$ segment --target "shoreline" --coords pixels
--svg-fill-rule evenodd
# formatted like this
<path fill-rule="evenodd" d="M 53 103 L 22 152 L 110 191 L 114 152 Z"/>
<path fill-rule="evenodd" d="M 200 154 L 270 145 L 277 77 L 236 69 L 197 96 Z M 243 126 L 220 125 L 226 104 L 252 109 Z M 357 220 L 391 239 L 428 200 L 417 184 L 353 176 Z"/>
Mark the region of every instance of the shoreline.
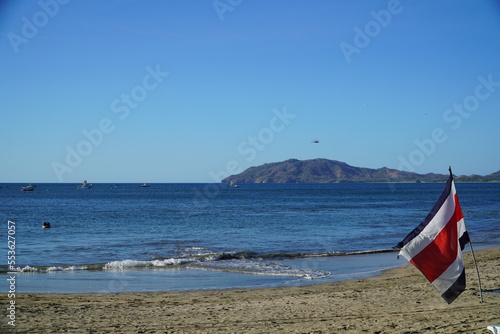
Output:
<path fill-rule="evenodd" d="M 190 291 L 217 289 L 222 290 L 244 288 L 253 289 L 258 288 L 296 286 L 338 282 L 353 279 L 359 279 L 379 275 L 383 270 L 405 265 L 407 260 L 397 260 L 396 253 L 392 251 L 334 256 L 293 257 L 288 259 L 266 261 L 246 262 L 239 263 L 239 259 L 212 263 L 190 264 L 179 266 L 156 267 L 152 266 L 144 267 L 130 267 L 124 270 L 78 270 L 26 271 L 18 275 L 18 292 L 23 293 L 103 293 Z M 324 277 L 312 276 L 327 273 Z"/>
<path fill-rule="evenodd" d="M 180 265 L 157 266 L 150 264 L 141 263 L 114 269 L 101 269 L 70 267 L 66 270 L 62 267 L 51 267 L 46 270 L 39 266 L 34 270 L 20 271 L 17 276 L 18 293 L 93 293 L 160 292 L 245 289 L 253 289 L 318 285 L 374 277 L 382 274 L 386 270 L 408 265 L 404 258 L 397 259 L 397 251 L 378 250 L 366 252 L 354 252 L 329 256 L 293 256 L 281 259 L 264 259 L 265 261 L 248 262 L 238 259 L 203 263 L 188 263 Z M 500 247 L 498 244 L 476 244 L 476 250 Z M 8 277 L 5 270 L 0 276 Z M 130 262 L 129 259 L 120 262 Z M 464 253 L 471 252 L 466 249 Z"/>
<path fill-rule="evenodd" d="M 361 333 L 419 333 L 423 332 L 442 333 L 462 332 L 469 333 L 487 333 L 486 325 L 500 325 L 500 296 L 484 294 L 484 303 L 480 304 L 478 296 L 470 293 L 478 290 L 475 270 L 470 253 L 464 253 L 468 288 L 450 305 L 446 304 L 418 270 L 410 265 L 385 270 L 380 276 L 332 283 L 326 283 L 292 287 L 190 291 L 184 292 L 127 292 L 112 294 L 79 293 L 75 294 L 52 293 L 18 293 L 15 298 L 16 308 L 16 333 L 53 333 L 67 331 L 73 333 L 165 333 L 291 333 Z M 484 291 L 498 289 L 500 285 L 498 270 L 500 266 L 500 247 L 475 251 Z M 13 332 L 11 326 L 7 325 L 8 318 L 3 316 L 0 328 L 4 332 Z"/>

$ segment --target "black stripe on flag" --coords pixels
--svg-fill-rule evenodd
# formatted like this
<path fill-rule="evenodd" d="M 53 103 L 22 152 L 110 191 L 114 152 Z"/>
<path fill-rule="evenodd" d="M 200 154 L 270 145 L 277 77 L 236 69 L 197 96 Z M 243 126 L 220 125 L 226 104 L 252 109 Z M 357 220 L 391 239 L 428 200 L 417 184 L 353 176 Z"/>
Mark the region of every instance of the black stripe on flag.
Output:
<path fill-rule="evenodd" d="M 466 231 L 462 234 L 463 235 L 459 237 L 459 241 L 460 247 L 463 252 L 464 249 L 466 244 L 470 242 L 469 236 L 467 231 Z"/>
<path fill-rule="evenodd" d="M 441 295 L 444 300 L 449 304 L 450 304 L 464 291 L 466 286 L 466 282 L 465 269 L 464 269 L 461 274 L 452 286 L 445 292 Z"/>

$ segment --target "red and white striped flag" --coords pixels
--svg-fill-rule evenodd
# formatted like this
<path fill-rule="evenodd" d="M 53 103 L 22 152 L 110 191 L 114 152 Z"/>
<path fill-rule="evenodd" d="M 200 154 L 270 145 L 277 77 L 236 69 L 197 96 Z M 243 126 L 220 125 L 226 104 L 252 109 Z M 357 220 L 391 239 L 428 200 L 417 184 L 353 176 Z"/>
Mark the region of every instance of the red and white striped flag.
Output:
<path fill-rule="evenodd" d="M 443 192 L 434 206 L 423 222 L 414 229 L 404 240 L 394 247 L 400 250 L 400 254 L 421 271 L 448 304 L 452 303 L 465 289 L 466 284 L 465 271 L 462 258 L 462 250 L 469 241 L 469 237 L 465 227 L 463 216 L 456 191 L 452 175 L 450 169 L 450 176 Z"/>

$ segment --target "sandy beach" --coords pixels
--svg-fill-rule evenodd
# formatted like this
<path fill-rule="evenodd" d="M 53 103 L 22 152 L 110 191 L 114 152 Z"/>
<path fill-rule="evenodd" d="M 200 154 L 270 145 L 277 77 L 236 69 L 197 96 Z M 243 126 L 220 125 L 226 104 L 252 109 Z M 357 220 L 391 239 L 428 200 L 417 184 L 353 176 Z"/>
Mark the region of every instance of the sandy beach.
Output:
<path fill-rule="evenodd" d="M 59 294 L 25 293 L 16 295 L 16 313 L 15 330 L 8 323 L 9 319 L 5 316 L 7 293 L 2 293 L 4 308 L 0 332 L 31 333 L 492 333 L 485 329 L 489 325 L 500 325 L 500 295 L 489 294 L 488 290 L 500 289 L 500 247 L 476 252 L 484 293 L 484 302 L 479 304 L 479 297 L 471 292 L 479 290 L 470 252 L 464 255 L 467 273 L 467 290 L 449 306 L 418 271 L 410 265 L 385 271 L 381 276 L 365 279 L 309 286 L 239 290 L 217 290 L 186 292 L 129 293 L 111 294 Z"/>

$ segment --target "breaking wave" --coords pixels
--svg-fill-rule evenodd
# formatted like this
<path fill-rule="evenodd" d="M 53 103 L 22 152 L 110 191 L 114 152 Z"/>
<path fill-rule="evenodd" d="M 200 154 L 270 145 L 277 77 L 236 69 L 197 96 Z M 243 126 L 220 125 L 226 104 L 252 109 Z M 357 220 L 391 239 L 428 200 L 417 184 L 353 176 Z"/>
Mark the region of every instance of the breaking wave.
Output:
<path fill-rule="evenodd" d="M 255 252 L 243 251 L 215 252 L 203 247 L 187 247 L 176 250 L 177 256 L 166 258 L 155 258 L 151 260 L 136 260 L 130 259 L 100 263 L 80 265 L 56 266 L 27 266 L 8 269 L 4 267 L 0 268 L 0 273 L 10 272 L 25 273 L 42 273 L 60 271 L 77 271 L 81 270 L 98 271 L 115 271 L 161 269 L 171 268 L 182 269 L 214 270 L 249 274 L 291 276 L 309 279 L 316 279 L 328 277 L 331 273 L 323 270 L 307 269 L 287 266 L 279 262 L 279 260 L 317 257 L 326 257 L 348 255 L 357 255 L 389 252 L 393 249 L 387 249 L 364 251 L 342 252 L 298 253 L 259 254 Z"/>

